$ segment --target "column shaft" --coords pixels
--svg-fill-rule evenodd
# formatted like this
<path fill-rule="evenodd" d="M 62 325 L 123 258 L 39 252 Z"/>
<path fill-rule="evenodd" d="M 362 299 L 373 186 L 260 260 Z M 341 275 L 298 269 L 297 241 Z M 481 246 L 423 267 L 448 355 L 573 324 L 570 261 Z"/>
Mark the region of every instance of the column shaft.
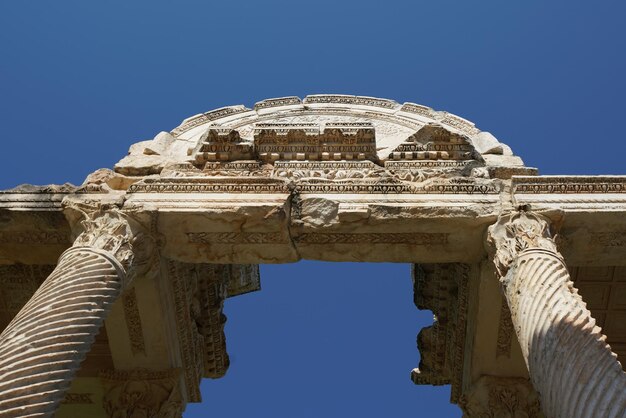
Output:
<path fill-rule="evenodd" d="M 7 327 L 0 335 L 0 417 L 51 417 L 56 410 L 80 365 L 89 350 L 113 303 L 120 294 L 125 273 L 119 262 L 111 255 L 101 250 L 75 246 L 62 255 L 56 268 Z"/>
<path fill-rule="evenodd" d="M 530 212 L 521 211 L 516 213 L 502 215 L 489 231 L 489 240 L 495 253 L 494 260 L 511 313 L 511 317 L 533 385 L 540 395 L 542 410 L 548 418 L 622 418 L 626 416 L 626 375 L 616 357 L 606 343 L 606 339 L 574 286 L 562 257 L 558 252 L 550 231 L 549 221 L 546 217 Z"/>
<path fill-rule="evenodd" d="M 513 322 L 530 374 L 533 385 L 540 394 L 544 413 L 549 417 L 573 418 L 578 417 L 610 417 L 621 418 L 626 415 L 626 377 L 615 355 L 606 343 L 606 339 L 579 295 L 561 258 L 552 251 L 532 247 L 520 253 L 504 280 L 506 297 L 510 308 Z"/>

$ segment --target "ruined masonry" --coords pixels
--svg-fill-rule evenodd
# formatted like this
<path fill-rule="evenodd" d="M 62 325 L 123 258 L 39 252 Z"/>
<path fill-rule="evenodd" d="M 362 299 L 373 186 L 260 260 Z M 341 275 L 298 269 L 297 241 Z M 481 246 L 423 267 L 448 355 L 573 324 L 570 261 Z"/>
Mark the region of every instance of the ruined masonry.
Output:
<path fill-rule="evenodd" d="M 626 176 L 540 176 L 494 136 L 461 117 L 420 105 L 376 98 L 341 95 L 314 95 L 263 100 L 250 108 L 233 105 L 193 116 L 171 131 L 134 145 L 114 168 L 94 171 L 82 185 L 20 186 L 0 194 L 0 417 L 180 417 L 188 402 L 200 402 L 200 379 L 222 377 L 229 366 L 222 309 L 226 299 L 261 289 L 258 264 L 313 260 L 412 263 L 416 307 L 433 311 L 437 320 L 416 337 L 422 361 L 410 374 L 415 384 L 451 385 L 451 402 L 460 405 L 466 417 L 626 417 L 626 376 L 618 359 L 626 357 Z"/>

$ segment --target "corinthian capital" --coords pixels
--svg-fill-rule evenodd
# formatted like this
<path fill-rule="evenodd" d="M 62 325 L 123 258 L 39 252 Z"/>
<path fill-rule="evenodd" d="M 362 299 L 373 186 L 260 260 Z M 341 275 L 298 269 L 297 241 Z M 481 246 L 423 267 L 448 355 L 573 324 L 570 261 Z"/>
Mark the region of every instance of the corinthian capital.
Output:
<path fill-rule="evenodd" d="M 550 220 L 546 217 L 536 213 L 520 210 L 520 211 L 501 214 L 495 224 L 489 227 L 488 234 L 488 243 L 493 256 L 493 261 L 500 276 L 504 277 L 513 262 L 522 251 L 532 248 L 540 248 L 557 253 L 557 248 L 550 229 Z"/>
<path fill-rule="evenodd" d="M 87 208 L 71 204 L 66 206 L 66 210 L 70 215 L 72 230 L 77 236 L 72 247 L 81 247 L 106 252 L 120 263 L 126 274 L 126 279 L 130 280 L 138 274 L 143 274 L 148 270 L 155 255 L 155 249 L 154 240 L 145 224 L 150 224 L 145 219 L 143 223 L 137 218 L 125 213 L 115 206 L 107 205 Z"/>

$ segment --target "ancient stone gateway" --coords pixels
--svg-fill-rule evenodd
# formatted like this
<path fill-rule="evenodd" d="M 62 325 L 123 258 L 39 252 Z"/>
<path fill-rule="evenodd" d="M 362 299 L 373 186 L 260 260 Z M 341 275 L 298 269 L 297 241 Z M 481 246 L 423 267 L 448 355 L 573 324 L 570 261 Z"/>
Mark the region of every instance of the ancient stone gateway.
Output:
<path fill-rule="evenodd" d="M 136 143 L 113 170 L 97 170 L 80 186 L 22 186 L 0 194 L 0 417 L 57 416 L 122 417 L 138 416 L 178 417 L 188 402 L 200 402 L 200 378 L 222 376 L 228 367 L 222 310 L 224 299 L 259 289 L 258 264 L 293 262 L 299 260 L 412 262 L 416 305 L 434 311 L 438 320 L 417 338 L 422 360 L 411 376 L 416 384 L 452 384 L 451 401 L 460 405 L 467 417 L 626 417 L 626 377 L 615 355 L 626 356 L 626 176 L 539 176 L 505 145 L 463 118 L 419 105 L 375 98 L 338 95 L 315 95 L 264 100 L 250 109 L 240 106 L 226 107 L 194 116 L 150 141 Z"/>

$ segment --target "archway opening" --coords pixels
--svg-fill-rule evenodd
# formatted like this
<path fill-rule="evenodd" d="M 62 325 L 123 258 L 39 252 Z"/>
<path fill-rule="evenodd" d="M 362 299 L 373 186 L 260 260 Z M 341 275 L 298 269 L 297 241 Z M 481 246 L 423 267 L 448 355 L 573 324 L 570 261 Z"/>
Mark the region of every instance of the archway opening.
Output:
<path fill-rule="evenodd" d="M 358 416 L 365 417 L 461 416 L 460 408 L 449 403 L 450 387 L 415 386 L 409 377 L 411 369 L 419 364 L 419 353 L 416 347 L 416 336 L 420 329 L 433 324 L 432 312 L 418 310 L 413 303 L 413 292 L 409 264 L 373 263 L 339 263 L 303 261 L 293 264 L 261 265 L 262 291 L 227 300 L 224 311 L 228 318 L 226 333 L 231 365 L 225 377 L 215 380 L 203 380 L 202 387 L 203 404 L 188 404 L 185 414 L 186 418 L 212 415 L 222 417 L 292 417 L 305 418 Z"/>

